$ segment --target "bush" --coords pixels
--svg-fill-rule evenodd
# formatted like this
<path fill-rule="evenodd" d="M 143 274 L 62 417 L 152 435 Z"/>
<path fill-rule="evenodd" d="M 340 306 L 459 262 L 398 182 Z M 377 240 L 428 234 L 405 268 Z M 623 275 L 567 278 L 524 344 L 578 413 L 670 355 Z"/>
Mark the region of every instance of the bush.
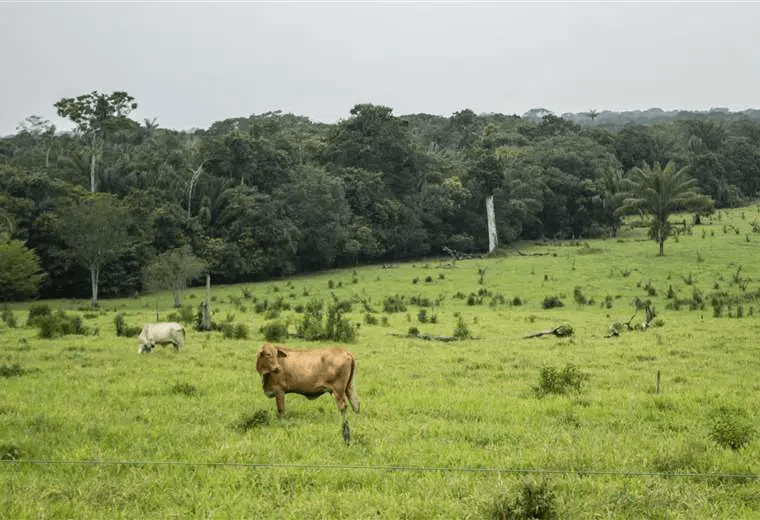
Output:
<path fill-rule="evenodd" d="M 26 326 L 37 326 L 39 320 L 50 315 L 51 313 L 51 309 L 47 303 L 35 303 L 30 306 L 27 319 Z"/>
<path fill-rule="evenodd" d="M 137 337 L 141 332 L 142 328 L 138 326 L 133 327 L 126 325 L 123 313 L 118 313 L 114 318 L 114 322 L 116 331 L 116 335 L 122 337 Z"/>
<path fill-rule="evenodd" d="M 193 309 L 189 306 L 183 306 L 179 308 L 179 312 L 173 312 L 167 316 L 167 321 L 180 322 L 186 324 L 194 323 L 193 322 L 195 318 Z"/>
<path fill-rule="evenodd" d="M 525 482 L 517 495 L 513 498 L 507 497 L 497 504 L 493 517 L 499 520 L 505 519 L 514 520 L 551 520 L 558 517 L 555 504 L 555 495 L 545 481 L 540 483 L 530 482 Z"/>
<path fill-rule="evenodd" d="M 386 297 L 383 304 L 384 312 L 389 313 L 406 312 L 406 307 L 403 296 L 395 295 L 396 296 Z"/>
<path fill-rule="evenodd" d="M 6 378 L 23 375 L 26 372 L 20 364 L 14 363 L 13 365 L 9 365 L 5 364 L 0 365 L 0 377 L 6 377 Z"/>
<path fill-rule="evenodd" d="M 533 388 L 538 397 L 542 397 L 548 394 L 566 394 L 571 392 L 580 393 L 584 380 L 588 379 L 588 375 L 581 372 L 578 368 L 571 364 L 567 364 L 562 370 L 558 370 L 554 367 L 543 367 L 540 373 L 538 384 Z"/>
<path fill-rule="evenodd" d="M 225 339 L 229 339 L 244 340 L 248 339 L 248 327 L 244 324 L 234 324 L 229 322 L 225 322 L 221 324 L 216 326 L 216 330 L 220 330 L 222 334 Z"/>
<path fill-rule="evenodd" d="M 342 342 L 354 342 L 357 333 L 356 328 L 348 319 L 343 317 L 343 313 L 351 311 L 351 301 L 337 301 L 327 309 L 327 323 L 323 326 L 322 322 L 323 314 L 322 310 L 324 305 L 321 300 L 312 300 L 306 307 L 303 318 L 297 329 L 297 335 L 309 341 L 330 340 Z"/>
<path fill-rule="evenodd" d="M 716 442 L 720 446 L 734 450 L 739 450 L 750 442 L 754 437 L 756 432 L 753 423 L 744 409 L 732 406 L 723 406 L 711 413 L 710 438 Z"/>
<path fill-rule="evenodd" d="M 324 304 L 322 300 L 317 299 L 313 299 L 305 306 L 303 319 L 297 328 L 297 335 L 308 341 L 316 341 L 323 339 L 324 333 L 322 326 L 322 311 Z"/>
<path fill-rule="evenodd" d="M 39 286 L 43 280 L 44 276 L 39 262 L 39 258 L 34 250 L 27 247 L 23 241 L 17 240 L 3 240 L 0 236 L 0 301 L 23 300 L 33 297 L 37 294 Z"/>
<path fill-rule="evenodd" d="M 593 299 L 589 299 L 585 297 L 582 292 L 582 288 L 577 285 L 574 289 L 574 300 L 580 305 L 592 305 L 595 303 Z"/>
<path fill-rule="evenodd" d="M 17 328 L 17 322 L 15 316 L 13 312 L 10 308 L 7 303 L 3 305 L 2 312 L 0 313 L 0 317 L 6 324 L 10 328 Z"/>
<path fill-rule="evenodd" d="M 287 325 L 281 322 L 272 322 L 266 324 L 260 328 L 260 332 L 264 335 L 265 339 L 270 342 L 276 342 L 281 341 L 287 338 L 288 334 L 288 329 Z"/>
<path fill-rule="evenodd" d="M 199 391 L 196 386 L 188 383 L 176 383 L 171 389 L 172 394 L 182 394 L 190 397 L 199 395 Z"/>
<path fill-rule="evenodd" d="M 458 319 L 457 325 L 454 330 L 453 337 L 460 340 L 467 339 L 472 337 L 470 332 L 463 318 L 460 316 Z"/>
<path fill-rule="evenodd" d="M 69 316 L 64 311 L 59 310 L 54 313 L 35 318 L 35 323 L 39 330 L 39 337 L 43 339 L 50 339 L 62 336 L 75 334 L 78 335 L 86 335 L 88 332 L 82 323 L 82 318 L 79 316 Z"/>
<path fill-rule="evenodd" d="M 349 319 L 342 316 L 345 311 L 345 306 L 339 302 L 328 308 L 326 325 L 325 330 L 327 339 L 333 340 L 339 342 L 353 342 L 356 338 L 356 327 L 350 323 Z"/>
<path fill-rule="evenodd" d="M 13 442 L 1 444 L 0 447 L 0 460 L 8 461 L 21 460 L 22 452 L 19 446 Z"/>
<path fill-rule="evenodd" d="M 543 309 L 549 309 L 559 307 L 563 307 L 564 303 L 560 299 L 559 297 L 555 296 L 549 296 L 544 298 L 542 305 Z"/>
<path fill-rule="evenodd" d="M 270 416 L 268 411 L 264 410 L 258 410 L 252 414 L 242 416 L 237 422 L 233 424 L 233 429 L 241 433 L 246 433 L 248 430 L 266 425 L 270 422 Z"/>

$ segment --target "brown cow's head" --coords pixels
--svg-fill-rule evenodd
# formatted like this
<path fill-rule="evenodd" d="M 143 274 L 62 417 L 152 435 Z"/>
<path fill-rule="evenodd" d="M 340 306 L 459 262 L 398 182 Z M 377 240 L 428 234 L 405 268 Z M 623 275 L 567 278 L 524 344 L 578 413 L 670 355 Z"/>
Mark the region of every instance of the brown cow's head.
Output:
<path fill-rule="evenodd" d="M 263 377 L 271 373 L 276 373 L 280 371 L 280 366 L 278 360 L 279 357 L 285 357 L 286 353 L 281 349 L 269 343 L 265 343 L 261 348 L 257 355 L 256 369 Z"/>

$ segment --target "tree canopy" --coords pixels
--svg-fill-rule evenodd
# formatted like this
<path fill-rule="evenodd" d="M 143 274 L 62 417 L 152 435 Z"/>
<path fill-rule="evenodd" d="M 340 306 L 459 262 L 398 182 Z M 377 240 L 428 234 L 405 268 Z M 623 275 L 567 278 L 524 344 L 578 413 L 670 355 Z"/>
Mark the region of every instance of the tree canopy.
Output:
<path fill-rule="evenodd" d="M 489 245 L 487 205 L 492 203 L 494 235 L 502 241 L 615 236 L 624 214 L 633 211 L 652 215 L 653 236 L 662 244 L 669 234 L 666 216 L 646 204 L 645 186 L 671 201 L 667 215 L 711 199 L 717 207 L 733 206 L 760 196 L 760 113 L 699 113 L 654 111 L 614 114 L 604 111 L 557 115 L 539 107 L 523 115 L 478 114 L 466 107 L 448 117 L 425 114 L 396 115 L 391 107 L 367 103 L 349 107 L 346 118 L 334 124 L 317 123 L 299 115 L 271 112 L 217 121 L 204 130 L 182 131 L 161 128 L 155 118 L 140 123 L 129 119 L 138 102 L 125 91 L 103 94 L 96 91 L 54 103 L 57 110 L 77 125 L 75 132 L 57 132 L 46 120 L 33 115 L 20 125 L 18 134 L 0 139 L 0 216 L 9 240 L 21 241 L 38 256 L 42 275 L 38 293 L 45 297 L 93 297 L 132 294 L 150 287 L 145 271 L 179 250 L 200 259 L 215 282 L 230 283 L 260 280 L 368 262 L 391 262 L 442 254 L 453 249 L 461 253 L 487 252 Z"/>
<path fill-rule="evenodd" d="M 650 233 L 651 238 L 658 242 L 660 256 L 664 255 L 664 243 L 671 232 L 671 226 L 667 218 L 675 211 L 688 209 L 705 211 L 712 208 L 712 200 L 697 192 L 697 180 L 688 175 L 689 166 L 677 169 L 674 161 L 670 161 L 663 169 L 658 162 L 652 168 L 645 164 L 641 167 L 633 168 L 630 177 L 626 179 L 624 197 L 621 205 L 618 209 L 618 213 L 628 213 L 641 212 L 651 216 Z"/>

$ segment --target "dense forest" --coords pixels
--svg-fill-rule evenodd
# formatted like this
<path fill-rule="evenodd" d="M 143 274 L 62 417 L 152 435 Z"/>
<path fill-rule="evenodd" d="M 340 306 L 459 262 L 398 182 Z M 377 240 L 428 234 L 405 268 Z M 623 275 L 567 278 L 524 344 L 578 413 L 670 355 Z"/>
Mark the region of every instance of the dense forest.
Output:
<path fill-rule="evenodd" d="M 215 283 L 255 281 L 364 263 L 397 261 L 443 255 L 448 250 L 469 253 L 488 251 L 486 200 L 492 199 L 499 242 L 503 244 L 524 239 L 552 239 L 614 236 L 620 224 L 620 195 L 627 177 L 637 168 L 670 163 L 686 171 L 718 208 L 739 205 L 760 195 L 760 112 L 752 111 L 597 113 L 555 115 L 540 108 L 518 115 L 477 114 L 466 108 L 447 117 L 419 114 L 395 116 L 391 107 L 368 104 L 354 105 L 348 117 L 335 124 L 315 123 L 304 117 L 276 112 L 218 121 L 206 129 L 182 131 L 160 128 L 155 120 L 135 121 L 129 118 L 138 103 L 125 92 L 94 93 L 55 102 L 59 114 L 75 123 L 76 131 L 61 133 L 48 121 L 30 115 L 16 134 L 0 139 L 0 264 L 8 271 L 0 299 L 88 297 L 99 288 L 101 296 L 125 296 L 145 290 L 149 281 L 190 266 L 186 273 L 191 279 L 207 269 Z"/>

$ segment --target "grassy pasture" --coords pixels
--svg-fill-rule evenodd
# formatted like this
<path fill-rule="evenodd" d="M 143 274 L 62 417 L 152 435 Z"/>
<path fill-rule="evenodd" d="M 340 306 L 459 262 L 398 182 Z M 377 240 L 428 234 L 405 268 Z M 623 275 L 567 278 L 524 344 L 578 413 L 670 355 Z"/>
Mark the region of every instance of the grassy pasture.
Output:
<path fill-rule="evenodd" d="M 156 296 L 104 301 L 98 311 L 88 311 L 86 301 L 51 301 L 49 306 L 80 317 L 93 334 L 40 339 L 35 328 L 25 327 L 29 303 L 9 306 L 19 326 L 0 325 L 0 470 L 2 518 L 467 518 L 519 518 L 527 490 L 540 491 L 557 518 L 760 518 L 760 424 L 760 382 L 760 234 L 752 229 L 760 219 L 760 205 L 721 212 L 666 243 L 664 258 L 633 221 L 615 239 L 526 244 L 502 257 L 456 261 L 444 259 L 389 266 L 369 266 L 274 282 L 212 288 L 214 319 L 248 325 L 248 340 L 225 339 L 220 332 L 198 333 L 189 326 L 185 350 L 158 347 L 152 354 L 137 355 L 138 339 L 115 336 L 113 320 L 118 311 L 132 327 L 155 320 Z M 302 316 L 294 308 L 318 297 L 331 304 L 333 298 L 354 300 L 350 320 L 361 324 L 355 344 L 345 345 L 356 354 L 361 414 L 348 413 L 354 439 L 347 448 L 340 437 L 340 417 L 330 395 L 312 401 L 288 394 L 284 419 L 277 419 L 274 401 L 263 396 L 254 356 L 264 339 L 259 330 L 268 321 L 255 305 L 282 299 L 292 305 L 275 320 L 289 321 L 291 333 Z M 584 378 L 580 390 L 538 397 L 535 390 L 549 366 L 561 371 L 571 364 Z M 653 327 L 607 337 L 611 323 L 632 318 L 634 298 L 651 301 L 657 313 Z M 474 338 L 449 343 L 404 337 L 412 326 L 430 335 L 451 336 L 461 320 Z M 523 337 L 562 324 L 573 326 L 572 337 Z M 383 313 L 384 299 L 403 295 L 407 311 Z M 187 292 L 184 304 L 196 308 L 205 291 L 200 287 Z M 171 312 L 171 295 L 161 295 L 162 320 Z M 288 346 L 310 349 L 321 344 L 290 338 Z M 362 300 L 371 305 L 378 324 L 367 324 Z M 558 296 L 564 307 L 543 309 L 544 298 Z M 412 298 L 438 304 L 425 307 L 411 304 Z"/>

